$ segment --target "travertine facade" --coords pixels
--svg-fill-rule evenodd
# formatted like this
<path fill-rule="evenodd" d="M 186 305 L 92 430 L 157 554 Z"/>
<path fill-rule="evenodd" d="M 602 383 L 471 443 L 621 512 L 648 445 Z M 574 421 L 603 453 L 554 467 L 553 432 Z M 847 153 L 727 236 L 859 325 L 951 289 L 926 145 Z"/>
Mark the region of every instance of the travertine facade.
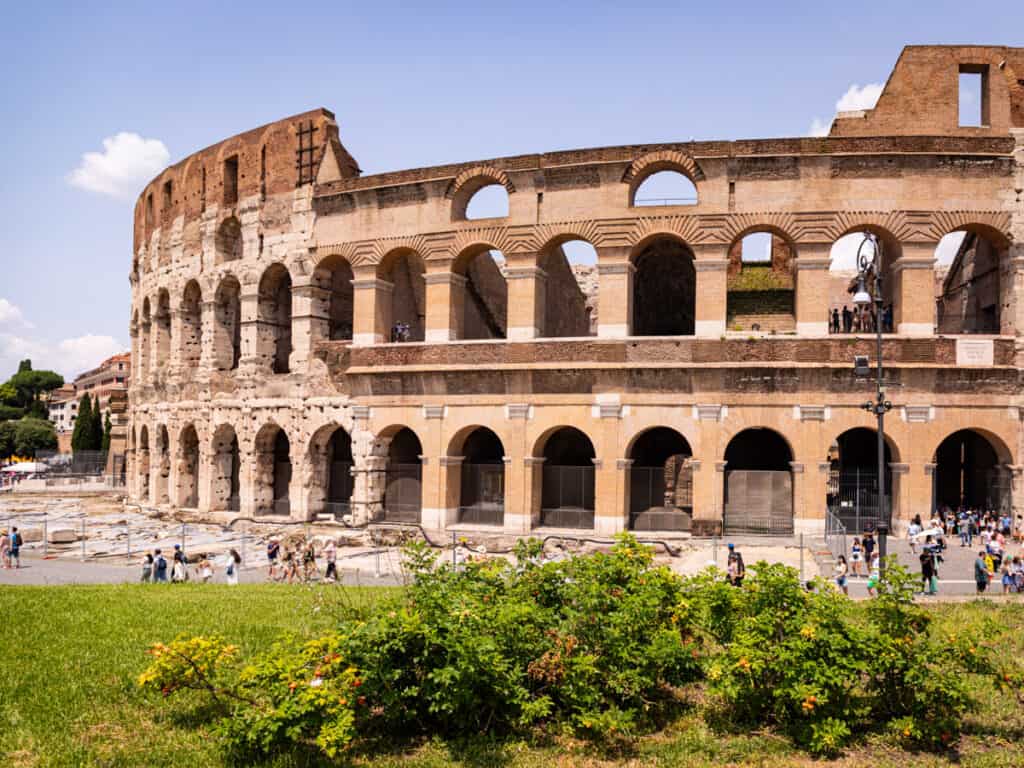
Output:
<path fill-rule="evenodd" d="M 139 500 L 230 516 L 351 514 L 353 519 L 417 520 L 430 529 L 483 526 L 521 535 L 539 527 L 585 527 L 606 535 L 626 527 L 693 531 L 818 529 L 828 506 L 841 515 L 872 504 L 873 418 L 859 407 L 874 391 L 851 370 L 854 354 L 874 355 L 873 337 L 828 335 L 829 249 L 848 232 L 872 232 L 884 246 L 884 294 L 895 315 L 883 349 L 894 408 L 887 420 L 888 491 L 897 521 L 929 512 L 934 502 L 1019 506 L 1024 304 L 1024 48 L 912 47 L 905 49 L 874 111 L 837 117 L 829 137 L 615 147 L 523 156 L 365 176 L 341 144 L 332 114 L 318 109 L 230 138 L 169 168 L 145 188 L 136 206 L 132 313 L 133 365 L 128 432 L 130 493 Z M 960 229 L 986 241 L 996 263 L 994 333 L 963 327 L 936 332 L 934 252 L 942 236 Z M 758 231 L 773 234 L 770 271 L 788 321 L 762 327 L 756 300 L 734 298 L 737 241 Z M 698 200 L 679 205 L 638 205 L 637 188 L 659 171 L 678 171 L 694 184 Z M 961 72 L 982 74 L 984 126 L 958 125 L 956 82 Z M 568 240 L 587 240 L 597 252 L 597 307 L 585 284 L 593 269 L 570 269 L 560 247 Z M 496 183 L 508 191 L 507 217 L 467 220 L 472 195 Z"/>

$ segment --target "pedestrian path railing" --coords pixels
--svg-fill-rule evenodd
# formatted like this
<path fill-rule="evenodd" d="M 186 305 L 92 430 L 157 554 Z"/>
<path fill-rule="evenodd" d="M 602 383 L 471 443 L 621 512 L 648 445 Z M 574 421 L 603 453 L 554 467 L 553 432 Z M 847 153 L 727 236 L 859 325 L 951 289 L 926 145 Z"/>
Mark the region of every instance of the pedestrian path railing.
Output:
<path fill-rule="evenodd" d="M 841 555 L 846 557 L 847 553 L 846 546 L 847 531 L 846 527 L 840 518 L 830 510 L 826 508 L 825 527 L 825 542 L 833 558 L 837 559 Z"/>

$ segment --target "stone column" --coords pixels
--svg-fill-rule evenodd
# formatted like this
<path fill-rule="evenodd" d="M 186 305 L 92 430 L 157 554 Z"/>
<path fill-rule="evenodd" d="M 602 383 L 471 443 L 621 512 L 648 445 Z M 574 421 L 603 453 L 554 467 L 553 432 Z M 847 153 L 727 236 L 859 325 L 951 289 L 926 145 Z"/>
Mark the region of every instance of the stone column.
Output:
<path fill-rule="evenodd" d="M 325 291 L 312 284 L 310 274 L 296 278 L 291 290 L 291 331 L 292 347 L 289 357 L 289 370 L 293 372 L 304 370 L 311 355 L 314 342 L 324 337 L 324 329 L 320 328 L 322 316 L 318 304 L 322 304 L 321 295 Z"/>
<path fill-rule="evenodd" d="M 170 325 L 169 338 L 170 359 L 165 362 L 168 366 L 170 378 L 174 381 L 178 381 L 190 376 L 190 371 L 185 370 L 183 351 L 184 334 L 183 329 L 183 314 L 180 306 L 173 306 L 170 311 Z"/>
<path fill-rule="evenodd" d="M 631 335 L 634 265 L 629 261 L 629 247 L 597 247 L 599 287 L 598 308 L 598 338 L 623 338 Z"/>
<path fill-rule="evenodd" d="M 1000 287 L 1002 305 L 1008 308 L 1000 313 L 1000 332 L 1005 335 L 1024 336 L 1024 243 L 1016 243 L 1010 244 L 1009 255 L 1006 260 L 1006 267 L 1005 272 L 1009 285 Z M 1024 365 L 1024 362 L 1017 361 L 1018 366 Z M 1020 256 L 1012 256 L 1016 251 Z"/>
<path fill-rule="evenodd" d="M 892 488 L 890 502 L 890 516 L 892 523 L 893 531 L 904 530 L 906 525 L 913 516 L 912 514 L 908 515 L 909 510 L 903 496 L 903 486 L 911 483 L 909 477 L 910 465 L 906 463 L 890 463 L 889 467 L 891 475 Z M 918 483 L 918 496 L 924 489 L 921 485 L 927 485 L 926 494 L 923 498 L 927 500 L 929 511 L 931 507 L 931 476 L 926 475 L 924 483 Z"/>
<path fill-rule="evenodd" d="M 696 281 L 695 320 L 694 333 L 697 338 L 719 338 L 726 332 L 727 322 L 727 271 L 728 265 L 727 248 L 720 244 L 694 246 Z"/>
<path fill-rule="evenodd" d="M 515 253 L 506 255 L 507 260 L 505 275 L 507 286 L 507 338 L 514 341 L 529 340 L 543 335 L 545 326 L 546 274 L 537 264 L 538 255 L 534 253 Z"/>
<path fill-rule="evenodd" d="M 822 243 L 807 243 L 800 246 L 794 265 L 795 273 L 795 309 L 797 334 L 803 336 L 823 336 L 828 334 L 830 306 L 830 244 Z"/>
<path fill-rule="evenodd" d="M 505 504 L 504 527 L 506 533 L 514 535 L 529 535 L 532 523 L 530 500 L 530 477 L 529 468 L 523 461 L 526 450 L 525 428 L 530 412 L 530 406 L 524 403 L 506 406 L 509 431 L 505 447 Z"/>
<path fill-rule="evenodd" d="M 935 333 L 935 288 L 934 267 L 936 243 L 904 243 L 902 256 L 893 263 L 888 275 L 883 275 L 883 280 L 888 276 L 893 282 L 893 290 L 886 294 L 891 296 L 894 304 L 894 326 L 898 335 L 929 336 Z"/>
<path fill-rule="evenodd" d="M 438 485 L 438 495 L 441 505 L 437 512 L 437 517 L 432 527 L 442 529 L 457 522 L 461 485 L 461 473 L 464 456 L 459 456 L 439 456 L 437 477 Z"/>
<path fill-rule="evenodd" d="M 239 372 L 251 375 L 261 371 L 269 372 L 271 368 L 271 361 L 269 357 L 265 360 L 261 357 L 260 348 L 259 296 L 257 286 L 242 286 L 240 296 L 240 307 L 241 311 L 240 326 L 241 350 L 240 348 Z"/>
<path fill-rule="evenodd" d="M 524 501 L 524 508 L 530 519 L 530 527 L 534 528 L 540 525 L 541 506 L 543 482 L 543 465 L 545 461 L 545 457 L 524 456 L 523 465 L 527 495 Z"/>
<path fill-rule="evenodd" d="M 392 323 L 392 297 L 394 284 L 378 278 L 373 270 L 360 267 L 355 270 L 355 278 L 352 282 L 354 314 L 353 345 L 370 345 L 390 342 L 390 334 Z"/>
<path fill-rule="evenodd" d="M 202 342 L 200 352 L 200 373 L 207 375 L 217 368 L 215 351 L 217 342 L 216 331 L 216 300 L 212 298 L 202 302 L 201 315 Z"/>
<path fill-rule="evenodd" d="M 606 395 L 598 397 L 597 408 L 599 419 L 595 437 L 595 448 L 598 458 L 593 459 L 595 470 L 595 533 L 602 536 L 610 536 L 625 530 L 628 515 L 626 509 L 624 489 L 620 483 L 621 473 L 614 458 L 604 461 L 602 456 L 616 457 L 619 452 L 618 441 L 622 415 L 622 407 L 619 395 Z"/>
<path fill-rule="evenodd" d="M 426 290 L 426 321 L 425 342 L 430 343 L 442 343 L 461 337 L 466 278 L 460 275 L 447 271 L 447 264 L 444 271 L 428 272 L 424 275 Z"/>
<path fill-rule="evenodd" d="M 726 462 L 722 461 L 711 462 L 701 461 L 699 467 L 694 467 L 693 476 L 693 510 L 692 533 L 697 536 L 718 535 L 722 534 L 723 522 L 722 495 Z"/>

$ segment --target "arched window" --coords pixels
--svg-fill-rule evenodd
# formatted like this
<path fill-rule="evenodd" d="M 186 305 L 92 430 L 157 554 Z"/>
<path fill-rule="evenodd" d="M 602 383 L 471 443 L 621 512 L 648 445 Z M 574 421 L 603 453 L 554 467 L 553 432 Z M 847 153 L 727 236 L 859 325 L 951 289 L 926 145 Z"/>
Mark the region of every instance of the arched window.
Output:
<path fill-rule="evenodd" d="M 199 501 L 199 440 L 194 426 L 188 425 L 182 430 L 179 440 L 179 457 L 177 484 L 177 503 L 179 507 L 194 509 L 198 507 Z"/>
<path fill-rule="evenodd" d="M 632 462 L 629 473 L 628 499 L 629 527 L 635 530 L 664 530 L 689 531 L 693 513 L 692 488 L 692 450 L 684 437 L 669 427 L 656 427 L 645 432 L 636 439 L 627 456 Z"/>
<path fill-rule="evenodd" d="M 863 427 L 858 427 L 846 431 L 838 436 L 827 457 L 830 469 L 827 502 L 830 512 L 841 521 L 852 535 L 857 535 L 877 525 L 882 519 L 883 503 L 886 519 L 892 519 L 894 498 L 891 464 L 893 460 L 891 445 L 886 441 L 884 448 L 884 487 L 881 499 L 879 494 L 877 464 L 878 451 L 876 430 Z"/>
<path fill-rule="evenodd" d="M 169 436 L 166 426 L 160 425 L 156 433 L 158 470 L 154 478 L 155 482 L 152 487 L 152 503 L 159 505 L 167 505 L 170 501 L 168 487 L 171 465 L 169 446 Z"/>
<path fill-rule="evenodd" d="M 984 228 L 971 228 L 950 232 L 942 238 L 936 250 L 936 266 L 946 271 L 937 305 L 937 320 L 938 332 L 944 334 L 990 334 L 1013 333 L 1012 321 L 1005 323 L 1003 309 L 1013 301 L 1012 293 L 1001 279 L 1001 266 L 1007 254 L 1008 244 L 1005 238 Z M 1012 318 L 1012 313 L 1006 313 L 1006 317 Z"/>
<path fill-rule="evenodd" d="M 228 275 L 220 282 L 215 295 L 214 324 L 214 364 L 217 370 L 228 371 L 237 369 L 241 354 L 241 317 L 240 286 L 238 281 L 234 276 Z"/>
<path fill-rule="evenodd" d="M 540 253 L 539 266 L 544 273 L 544 278 L 538 290 L 543 290 L 543 297 L 538 297 L 544 308 L 541 335 L 546 338 L 587 336 L 596 334 L 597 310 L 597 254 L 593 246 L 586 241 L 578 239 L 554 242 Z"/>
<path fill-rule="evenodd" d="M 353 332 L 353 289 L 352 284 L 353 274 L 350 264 L 343 257 L 335 255 L 325 258 L 314 271 L 313 282 L 318 291 L 314 313 L 322 327 L 317 335 L 322 338 L 333 340 L 351 340 Z"/>
<path fill-rule="evenodd" d="M 508 217 L 509 213 L 509 199 L 508 192 L 502 184 L 495 182 L 481 187 L 469 197 L 466 203 L 465 219 L 472 220 Z"/>
<path fill-rule="evenodd" d="M 215 238 L 216 263 L 220 264 L 241 259 L 243 254 L 241 225 L 238 219 L 233 216 L 224 220 L 218 227 Z"/>
<path fill-rule="evenodd" d="M 222 425 L 216 430 L 212 444 L 212 496 L 210 500 L 211 511 L 218 512 L 223 511 L 236 512 L 240 511 L 240 459 L 238 439 L 234 429 L 227 425 Z"/>
<path fill-rule="evenodd" d="M 500 439 L 493 431 L 479 426 L 469 434 L 462 443 L 463 460 L 461 465 L 460 492 L 458 519 L 459 523 L 502 525 L 504 520 L 505 469 L 504 460 L 504 449 Z"/>
<path fill-rule="evenodd" d="M 727 327 L 734 331 L 757 331 L 775 333 L 791 333 L 796 327 L 795 309 L 794 250 L 785 237 L 767 230 L 755 230 L 734 241 L 730 249 L 727 278 Z"/>
<path fill-rule="evenodd" d="M 383 502 L 383 513 L 385 521 L 394 522 L 419 523 L 421 518 L 422 496 L 422 446 L 416 434 L 408 428 L 403 427 L 397 431 L 391 439 L 388 449 L 388 462 L 385 477 L 385 486 Z"/>
<path fill-rule="evenodd" d="M 425 270 L 424 261 L 416 251 L 403 249 L 390 253 L 381 263 L 378 269 L 378 277 L 391 284 L 390 313 L 386 320 L 389 334 L 388 340 L 392 342 L 422 342 L 425 336 L 426 301 Z"/>
<path fill-rule="evenodd" d="M 139 380 L 143 383 L 148 383 L 151 366 L 152 351 L 151 344 L 151 333 L 152 325 L 150 300 L 147 296 L 143 302 L 139 344 L 140 348 L 139 357 Z"/>
<path fill-rule="evenodd" d="M 830 251 L 830 327 L 833 333 L 874 333 L 877 323 L 881 323 L 883 334 L 897 331 L 899 310 L 894 275 L 891 268 L 900 255 L 900 243 L 888 232 L 873 226 L 856 229 L 843 235 L 834 242 Z M 874 256 L 875 249 L 872 241 L 864 242 L 868 234 L 874 235 L 881 247 L 882 300 L 883 306 L 880 318 L 874 306 L 860 307 L 853 304 L 852 297 L 857 288 L 858 254 L 860 250 L 867 256 Z M 873 284 L 867 288 L 873 292 Z"/>
<path fill-rule="evenodd" d="M 943 440 L 935 452 L 934 503 L 936 508 L 952 510 L 965 509 L 979 511 L 992 510 L 1003 515 L 1012 511 L 1012 475 L 1008 467 L 1011 455 L 1002 442 L 975 429 L 964 429 L 953 433 Z"/>
<path fill-rule="evenodd" d="M 254 503 L 256 514 L 290 516 L 290 487 L 292 472 L 289 440 L 284 430 L 274 424 L 268 424 L 261 429 L 256 438 L 255 451 L 255 486 Z"/>
<path fill-rule="evenodd" d="M 567 528 L 593 528 L 595 509 L 595 453 L 592 442 L 583 432 L 573 427 L 563 427 L 550 434 L 543 446 L 540 522 L 544 526 Z"/>
<path fill-rule="evenodd" d="M 258 290 L 258 312 L 259 318 L 258 341 L 258 354 L 273 374 L 289 373 L 289 360 L 292 349 L 292 328 L 291 278 L 287 269 L 281 264 L 273 264 L 263 273 Z"/>
<path fill-rule="evenodd" d="M 186 374 L 193 373 L 200 363 L 202 346 L 202 299 L 201 290 L 197 281 L 191 280 L 187 284 L 183 293 L 182 303 L 181 350 L 181 357 L 182 363 L 186 369 L 193 369 Z"/>
<path fill-rule="evenodd" d="M 698 201 L 697 189 L 691 180 L 681 172 L 673 170 L 661 170 L 646 176 L 635 189 L 633 193 L 632 205 L 637 207 L 650 206 L 674 206 L 695 205 Z"/>
<path fill-rule="evenodd" d="M 632 336 L 693 335 L 695 327 L 696 281 L 693 254 L 684 244 L 670 237 L 657 237 L 644 246 L 634 257 L 633 261 L 636 271 L 633 278 L 633 309 Z"/>
<path fill-rule="evenodd" d="M 483 246 L 477 246 L 462 253 L 453 265 L 453 272 L 465 280 L 462 298 L 461 326 L 456 329 L 456 339 L 506 339 L 507 327 L 507 284 L 501 270 L 505 256 L 499 251 Z"/>
<path fill-rule="evenodd" d="M 156 351 L 154 364 L 151 369 L 151 373 L 155 374 L 154 378 L 162 380 L 167 365 L 170 361 L 171 339 L 171 316 L 169 291 L 161 290 L 158 295 L 156 313 L 154 317 L 154 325 L 156 337 L 155 345 Z"/>
<path fill-rule="evenodd" d="M 139 500 L 146 503 L 151 502 L 150 495 L 150 474 L 151 470 L 148 427 L 142 426 L 139 433 L 138 448 L 138 454 L 136 458 L 137 484 L 137 496 Z"/>

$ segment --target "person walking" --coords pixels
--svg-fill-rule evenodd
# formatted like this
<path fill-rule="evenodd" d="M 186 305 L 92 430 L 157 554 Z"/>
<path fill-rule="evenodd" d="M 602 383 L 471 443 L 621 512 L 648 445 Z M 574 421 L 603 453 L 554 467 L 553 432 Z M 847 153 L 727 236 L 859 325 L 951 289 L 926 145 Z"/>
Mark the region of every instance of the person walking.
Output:
<path fill-rule="evenodd" d="M 832 311 L 831 318 L 830 329 L 832 333 L 840 333 L 840 319 L 838 309 L 834 308 Z"/>
<path fill-rule="evenodd" d="M 921 566 L 921 578 L 923 583 L 921 592 L 930 595 L 936 594 L 936 579 L 935 545 L 933 544 L 932 537 L 928 536 L 920 554 L 919 558 Z"/>
<path fill-rule="evenodd" d="M 202 583 L 209 583 L 213 575 L 213 567 L 208 557 L 204 556 L 203 559 L 199 565 L 199 571 Z"/>
<path fill-rule="evenodd" d="M 226 558 L 226 567 L 225 571 L 226 583 L 230 586 L 234 586 L 238 584 L 239 580 L 239 572 L 242 560 L 238 552 L 232 548 L 229 552 Z"/>
<path fill-rule="evenodd" d="M 167 568 L 167 561 L 160 549 L 156 549 L 154 553 L 154 581 L 157 583 L 168 583 Z"/>
<path fill-rule="evenodd" d="M 5 530 L 0 531 L 0 562 L 5 570 L 11 568 L 10 553 L 10 541 L 8 532 Z"/>
<path fill-rule="evenodd" d="M 180 544 L 174 544 L 173 563 L 171 577 L 172 582 L 177 583 L 181 583 L 188 580 L 188 574 L 185 556 Z"/>
<path fill-rule="evenodd" d="M 727 574 L 728 580 L 731 585 L 735 587 L 741 587 L 745 575 L 745 567 L 742 556 L 735 548 L 733 543 L 728 544 Z"/>
<path fill-rule="evenodd" d="M 303 561 L 303 581 L 307 582 L 312 581 L 314 576 L 318 574 L 316 559 L 315 544 L 312 538 L 306 544 L 304 548 L 302 557 Z"/>
<path fill-rule="evenodd" d="M 868 563 L 872 563 L 876 543 L 872 531 L 869 530 L 863 534 L 862 543 L 865 555 L 865 561 Z"/>
<path fill-rule="evenodd" d="M 848 595 L 848 586 L 847 579 L 848 567 L 846 559 L 844 555 L 839 555 L 838 559 L 834 567 L 836 586 L 846 595 Z"/>
<path fill-rule="evenodd" d="M 880 581 L 880 559 L 878 555 L 874 554 L 870 562 L 870 569 L 867 584 L 868 595 L 872 597 L 876 596 L 876 589 Z"/>
<path fill-rule="evenodd" d="M 325 581 L 337 581 L 337 576 L 336 559 L 337 555 L 335 542 L 333 538 L 328 540 L 323 552 L 326 562 Z"/>
<path fill-rule="evenodd" d="M 268 577 L 271 581 L 275 579 L 277 561 L 280 554 L 280 543 L 275 539 L 271 539 L 267 545 Z"/>
<path fill-rule="evenodd" d="M 980 595 L 985 592 L 989 581 L 989 573 L 986 561 L 986 551 L 980 550 L 974 564 L 974 575 L 976 586 L 976 593 Z"/>
<path fill-rule="evenodd" d="M 11 530 L 9 537 L 9 559 L 13 568 L 20 568 L 20 549 L 23 544 L 22 536 L 18 529 L 15 525 Z"/>
<path fill-rule="evenodd" d="M 147 552 L 144 557 L 142 563 L 142 570 L 141 579 L 142 583 L 149 583 L 153 580 L 154 558 L 152 553 Z"/>

